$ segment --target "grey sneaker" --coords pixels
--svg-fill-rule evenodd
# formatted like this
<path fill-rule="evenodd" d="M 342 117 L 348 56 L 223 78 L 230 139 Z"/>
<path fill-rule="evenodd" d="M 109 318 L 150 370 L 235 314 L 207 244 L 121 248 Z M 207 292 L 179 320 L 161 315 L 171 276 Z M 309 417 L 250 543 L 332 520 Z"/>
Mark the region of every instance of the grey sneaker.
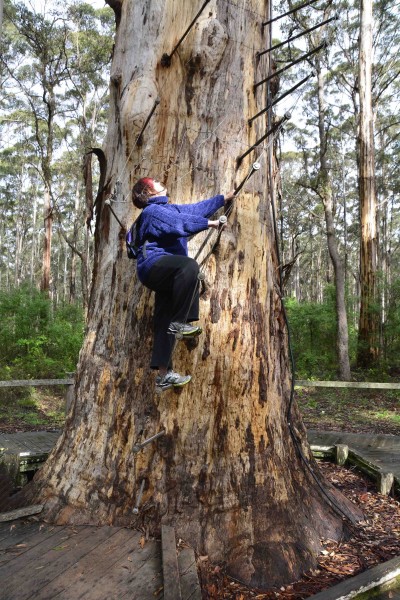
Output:
<path fill-rule="evenodd" d="M 171 322 L 168 328 L 168 333 L 173 334 L 178 338 L 187 337 L 191 337 L 199 335 L 202 331 L 201 327 L 183 323 L 175 322 Z"/>
<path fill-rule="evenodd" d="M 190 375 L 183 376 L 173 371 L 168 371 L 164 377 L 158 376 L 156 378 L 156 391 L 161 392 L 166 390 L 172 387 L 182 387 L 188 383 L 191 379 Z"/>

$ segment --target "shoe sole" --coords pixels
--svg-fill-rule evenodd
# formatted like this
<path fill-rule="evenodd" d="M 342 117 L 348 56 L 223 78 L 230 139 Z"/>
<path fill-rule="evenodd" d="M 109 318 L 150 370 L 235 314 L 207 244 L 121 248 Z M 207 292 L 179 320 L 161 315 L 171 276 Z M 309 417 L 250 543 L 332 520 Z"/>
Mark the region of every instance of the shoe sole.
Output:
<path fill-rule="evenodd" d="M 184 339 L 197 337 L 202 334 L 203 330 L 200 326 L 199 328 L 192 332 L 188 333 L 177 331 L 176 332 L 168 331 L 168 334 L 173 335 L 178 339 Z"/>
<path fill-rule="evenodd" d="M 166 385 L 162 387 L 156 385 L 156 393 L 161 393 L 168 390 L 168 389 L 175 388 L 183 387 L 184 386 L 191 381 L 191 376 L 188 380 L 183 382 L 174 384 L 172 383 Z"/>

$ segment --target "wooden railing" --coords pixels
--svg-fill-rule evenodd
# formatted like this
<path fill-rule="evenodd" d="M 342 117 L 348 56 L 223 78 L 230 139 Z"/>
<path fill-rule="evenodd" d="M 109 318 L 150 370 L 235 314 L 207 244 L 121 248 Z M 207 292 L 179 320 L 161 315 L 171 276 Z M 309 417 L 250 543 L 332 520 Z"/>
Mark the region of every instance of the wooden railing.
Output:
<path fill-rule="evenodd" d="M 361 382 L 327 381 L 295 380 L 295 387 L 315 387 L 338 388 L 367 389 L 400 390 L 400 383 L 387 383 Z M 15 387 L 30 386 L 35 387 L 44 386 L 69 385 L 74 385 L 74 378 L 69 378 L 67 379 L 51 379 L 0 381 L 0 387 Z"/>
<path fill-rule="evenodd" d="M 328 381 L 317 381 L 299 380 L 295 380 L 295 386 L 300 387 L 316 387 L 339 388 L 367 389 L 400 390 L 400 383 L 384 383 L 364 382 L 360 382 Z"/>
<path fill-rule="evenodd" d="M 0 381 L 0 387 L 21 387 L 28 386 L 34 387 L 43 386 L 66 385 L 73 385 L 74 381 L 73 377 L 68 379 L 52 379 L 24 380 Z"/>

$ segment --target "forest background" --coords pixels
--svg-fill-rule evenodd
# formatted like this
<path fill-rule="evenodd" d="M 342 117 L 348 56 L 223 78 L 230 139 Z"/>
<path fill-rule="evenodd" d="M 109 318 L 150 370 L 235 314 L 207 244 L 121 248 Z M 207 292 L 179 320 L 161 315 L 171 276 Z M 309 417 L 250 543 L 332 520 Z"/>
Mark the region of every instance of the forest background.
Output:
<path fill-rule="evenodd" d="M 348 353 L 352 378 L 376 381 L 395 379 L 400 376 L 400 239 L 399 118 L 400 26 L 399 4 L 386 0 L 373 3 L 373 30 L 371 99 L 374 145 L 372 149 L 374 200 L 369 217 L 376 227 L 373 289 L 367 312 L 374 323 L 373 352 L 366 358 L 360 352 L 360 313 L 364 271 L 359 267 L 363 236 L 360 214 L 362 202 L 360 136 L 360 84 L 361 22 L 358 2 L 314 3 L 273 24 L 274 46 L 299 35 L 297 42 L 285 43 L 274 51 L 275 70 L 279 70 L 326 40 L 328 45 L 279 77 L 272 92 L 275 100 L 310 75 L 308 79 L 273 107 L 278 119 L 288 110 L 293 115 L 275 143 L 281 176 L 275 200 L 282 271 L 297 378 L 334 379 L 343 376 L 338 355 L 338 323 L 337 264 L 342 266 Z M 95 211 L 89 191 L 98 185 L 98 165 L 88 150 L 101 146 L 107 126 L 109 73 L 114 35 L 114 15 L 111 9 L 85 2 L 44 3 L 4 1 L 0 62 L 0 314 L 0 380 L 61 377 L 75 368 L 83 337 L 85 314 L 89 297 L 93 253 L 92 216 Z M 273 15 L 282 14 L 296 5 L 277 1 Z M 336 10 L 339 17 L 308 33 L 313 26 L 334 16 Z M 336 267 L 332 257 L 332 238 L 337 246 Z"/>

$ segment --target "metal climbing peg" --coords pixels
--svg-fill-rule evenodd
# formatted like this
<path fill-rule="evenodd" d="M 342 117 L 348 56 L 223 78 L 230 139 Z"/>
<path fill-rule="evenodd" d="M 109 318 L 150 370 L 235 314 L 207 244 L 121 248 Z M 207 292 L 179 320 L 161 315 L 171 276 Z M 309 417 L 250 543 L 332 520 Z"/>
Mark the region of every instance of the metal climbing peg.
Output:
<path fill-rule="evenodd" d="M 205 279 L 205 273 L 203 272 L 199 272 L 197 276 L 198 280 L 200 281 L 204 281 Z"/>
<path fill-rule="evenodd" d="M 219 226 L 221 227 L 227 223 L 227 219 L 226 215 L 221 215 L 219 218 Z"/>
<path fill-rule="evenodd" d="M 106 199 L 108 200 L 105 200 L 104 205 L 109 207 L 110 210 L 116 220 L 120 226 L 120 227 L 124 229 L 124 226 L 117 215 L 116 214 L 112 207 L 112 205 L 110 199 Z"/>
<path fill-rule="evenodd" d="M 138 493 L 135 506 L 133 509 L 133 513 L 135 514 L 139 514 L 139 509 L 143 493 L 145 484 L 145 479 L 142 479 L 141 486 Z"/>
<path fill-rule="evenodd" d="M 154 435 L 140 443 L 133 446 L 132 451 L 133 453 L 137 453 L 146 446 L 160 437 L 164 435 L 165 435 L 165 431 L 163 430 L 158 433 Z"/>

